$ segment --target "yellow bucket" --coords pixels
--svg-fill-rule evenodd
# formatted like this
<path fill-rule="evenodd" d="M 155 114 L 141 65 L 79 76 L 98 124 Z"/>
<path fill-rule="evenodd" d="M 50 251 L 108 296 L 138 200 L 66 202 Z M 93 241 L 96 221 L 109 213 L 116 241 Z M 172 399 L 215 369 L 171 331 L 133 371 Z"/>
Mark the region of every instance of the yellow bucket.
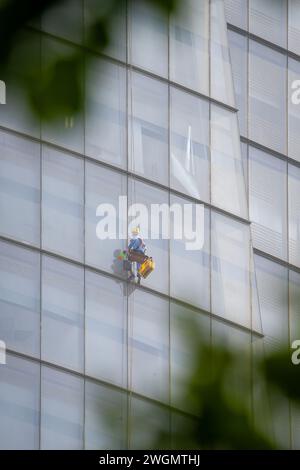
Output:
<path fill-rule="evenodd" d="M 138 271 L 141 276 L 145 279 L 155 268 L 155 262 L 149 257 L 142 263 Z"/>

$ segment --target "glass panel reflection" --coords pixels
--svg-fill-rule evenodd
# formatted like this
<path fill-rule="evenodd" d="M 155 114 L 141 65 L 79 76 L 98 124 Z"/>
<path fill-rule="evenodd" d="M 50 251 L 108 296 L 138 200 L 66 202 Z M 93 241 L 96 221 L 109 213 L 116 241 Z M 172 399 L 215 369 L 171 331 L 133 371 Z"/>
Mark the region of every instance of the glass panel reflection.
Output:
<path fill-rule="evenodd" d="M 86 363 L 86 373 L 91 376 L 125 387 L 127 383 L 127 326 L 126 287 L 121 283 L 89 271 L 86 271 L 86 337 L 85 341 Z"/>
<path fill-rule="evenodd" d="M 253 243 L 255 247 L 263 251 L 287 260 L 287 165 L 284 161 L 263 152 L 253 147 L 249 147 L 249 192 L 250 218 L 253 223 L 252 225 Z"/>
<path fill-rule="evenodd" d="M 0 241 L 0 332 L 1 340 L 4 340 L 8 349 L 12 349 L 16 351 L 34 356 L 40 356 L 40 254 L 33 251 L 19 247 L 15 245 Z"/>
<path fill-rule="evenodd" d="M 129 169 L 136 173 L 164 184 L 168 184 L 168 86 L 164 83 L 137 73 L 131 73 L 129 77 L 129 105 L 130 115 L 128 140 L 129 162 Z"/>
<path fill-rule="evenodd" d="M 71 258 L 78 260 L 83 260 L 84 238 L 84 163 L 83 159 L 77 158 L 55 150 L 47 146 L 43 146 L 42 173 L 42 224 L 43 228 L 42 237 L 43 248 L 52 251 L 57 252 Z"/>
<path fill-rule="evenodd" d="M 169 302 L 155 295 L 150 294 L 140 290 L 136 290 L 130 297 L 129 312 L 129 374 L 132 389 L 136 392 L 163 402 L 168 402 L 169 392 L 169 377 L 168 373 L 169 367 Z"/>
<path fill-rule="evenodd" d="M 208 51 L 209 35 L 209 3 L 205 0 L 186 0 L 183 2 L 179 2 L 179 12 L 170 19 L 170 79 L 187 87 L 202 93 L 208 95 L 209 91 L 209 55 Z"/>
<path fill-rule="evenodd" d="M 280 53 L 254 41 L 250 40 L 249 45 L 250 48 L 249 53 L 249 138 L 259 143 L 282 153 L 286 153 L 286 109 L 287 105 L 286 92 L 286 70 L 287 60 L 285 55 Z"/>
<path fill-rule="evenodd" d="M 171 186 L 177 190 L 194 197 L 205 201 L 209 201 L 209 106 L 208 102 L 171 87 L 171 121 L 170 125 L 171 139 L 171 163 Z"/>
<path fill-rule="evenodd" d="M 41 388 L 41 449 L 64 450 L 79 450 L 83 448 L 83 424 L 84 402 L 84 386 L 82 378 L 47 367 L 42 367 Z"/>
<path fill-rule="evenodd" d="M 130 62 L 146 70 L 149 70 L 163 77 L 167 77 L 168 73 L 168 22 L 167 18 L 160 9 L 143 0 L 131 0 L 130 19 L 129 43 L 128 47 L 129 61 Z"/>
<path fill-rule="evenodd" d="M 289 262 L 299 267 L 300 267 L 300 168 L 292 165 L 288 165 L 288 185 L 289 217 Z"/>
<path fill-rule="evenodd" d="M 212 212 L 212 239 L 211 243 L 212 261 L 212 312 L 235 322 L 235 323 L 250 327 L 250 230 L 249 225 L 243 224 L 217 213 Z"/>
<path fill-rule="evenodd" d="M 83 288 L 84 276 L 83 269 L 70 263 L 63 262 L 51 257 L 43 257 L 42 266 L 42 358 L 47 361 L 61 365 L 65 367 L 83 372 L 84 358 L 83 342 L 84 314 L 84 299 Z"/>
<path fill-rule="evenodd" d="M 87 84 L 86 101 L 85 151 L 88 156 L 100 160 L 122 167 L 126 167 L 126 73 L 125 68 L 95 57 L 89 56 L 90 61 L 88 63 L 86 75 Z"/>
<path fill-rule="evenodd" d="M 103 449 L 111 450 L 115 449 L 119 450 L 127 448 L 127 395 L 123 392 L 97 384 L 87 379 L 85 387 L 85 449 L 92 449 L 96 450 Z"/>
<path fill-rule="evenodd" d="M 218 106 L 212 105 L 211 110 L 211 193 L 212 204 L 246 218 L 248 217 L 248 211 L 246 197 L 245 181 L 241 151 L 241 147 L 237 119 L 237 115 Z"/>
<path fill-rule="evenodd" d="M 0 233 L 35 245 L 40 245 L 40 145 L 27 139 L 25 139 L 0 131 L 0 144 L 1 148 L 0 157 Z"/>
<path fill-rule="evenodd" d="M 0 449 L 5 450 L 36 450 L 39 446 L 39 414 L 40 380 L 40 368 L 39 364 L 11 355 L 7 355 L 7 365 L 0 365 L 0 412 L 1 416 L 0 425 Z"/>

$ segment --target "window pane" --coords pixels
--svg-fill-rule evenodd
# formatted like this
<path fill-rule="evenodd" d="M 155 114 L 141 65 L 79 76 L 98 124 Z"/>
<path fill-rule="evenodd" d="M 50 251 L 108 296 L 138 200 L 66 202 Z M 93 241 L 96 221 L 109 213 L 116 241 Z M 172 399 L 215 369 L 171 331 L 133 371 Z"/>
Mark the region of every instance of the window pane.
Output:
<path fill-rule="evenodd" d="M 275 348 L 287 345 L 288 339 L 288 289 L 287 268 L 259 256 L 255 256 L 255 263 L 259 297 L 262 319 L 263 334 L 265 335 L 265 344 L 267 348 Z"/>
<path fill-rule="evenodd" d="M 7 348 L 23 353 L 39 357 L 40 351 L 40 261 L 39 254 L 33 251 L 21 248 L 12 244 L 0 242 L 0 324 L 1 340 L 5 340 Z"/>
<path fill-rule="evenodd" d="M 287 44 L 287 0 L 249 0 L 249 31 L 254 34 L 274 43 L 286 48 Z"/>
<path fill-rule="evenodd" d="M 126 167 L 126 72 L 124 68 L 101 59 L 90 56 L 91 61 L 88 64 L 86 78 L 87 82 L 86 91 L 87 95 L 86 102 L 86 119 L 85 150 L 86 154 L 98 160 L 102 160 L 117 166 Z"/>
<path fill-rule="evenodd" d="M 208 102 L 172 87 L 171 92 L 171 186 L 175 189 L 184 193 L 205 201 L 209 201 L 209 107 Z"/>
<path fill-rule="evenodd" d="M 90 163 L 86 163 L 86 207 L 85 220 L 86 224 L 85 229 L 86 249 L 85 253 L 86 257 L 86 263 L 97 267 L 107 271 L 116 271 L 115 259 L 120 250 L 125 249 L 126 241 L 118 239 L 119 229 L 126 236 L 127 221 L 122 218 L 119 220 L 119 196 L 126 196 L 127 190 L 126 177 L 117 172 L 108 170 L 98 165 Z M 99 239 L 96 234 L 97 224 L 104 220 L 101 226 L 105 226 L 103 230 L 103 237 L 111 229 L 113 232 L 116 227 L 116 233 L 109 234 L 114 238 Z M 104 211 L 104 217 L 100 217 L 96 215 L 97 207 L 101 204 L 108 204 L 112 206 L 109 212 Z M 115 228 L 115 216 L 117 221 Z M 104 225 L 106 221 L 108 225 Z M 115 272 L 119 275 L 121 273 Z"/>
<path fill-rule="evenodd" d="M 114 4 L 114 11 L 113 15 L 110 15 L 109 28 L 109 36 L 110 42 L 103 50 L 102 44 L 98 44 L 97 33 L 97 26 L 101 25 L 101 21 L 103 21 L 103 13 L 106 13 L 105 10 L 111 4 L 110 0 L 98 2 L 100 0 L 84 0 L 85 39 L 88 47 L 115 58 L 126 62 L 126 0 L 117 0 L 117 8 Z"/>
<path fill-rule="evenodd" d="M 230 54 L 233 77 L 234 82 L 236 105 L 239 111 L 238 114 L 240 134 L 247 137 L 248 129 L 248 101 L 247 97 L 248 93 L 247 87 L 248 77 L 248 40 L 246 37 L 229 30 L 228 35 L 230 47 Z"/>
<path fill-rule="evenodd" d="M 248 8 L 247 1 L 243 0 L 225 0 L 225 6 L 226 18 L 227 22 L 231 24 L 241 28 L 247 31 L 247 26 Z"/>
<path fill-rule="evenodd" d="M 161 82 L 137 73 L 131 73 L 130 78 L 129 98 L 130 114 L 130 123 L 128 140 L 129 152 L 129 169 L 136 173 L 157 181 L 161 183 L 168 184 L 168 86 Z"/>
<path fill-rule="evenodd" d="M 57 6 L 55 5 L 48 8 L 42 17 L 42 29 L 52 35 L 64 38 L 76 43 L 81 43 L 83 38 L 83 19 L 82 0 L 64 0 Z"/>
<path fill-rule="evenodd" d="M 0 157 L 0 207 L 1 233 L 6 236 L 14 238 L 37 245 L 40 243 L 40 148 L 39 144 L 8 134 L 10 133 L 0 132 L 0 144 L 1 148 Z"/>
<path fill-rule="evenodd" d="M 167 235 L 164 223 L 168 223 L 169 219 L 169 200 L 168 193 L 153 186 L 142 183 L 138 181 L 129 180 L 129 201 L 130 205 L 135 204 L 142 204 L 141 213 L 137 210 L 138 219 L 140 222 L 141 236 L 145 241 L 147 250 L 146 254 L 152 257 L 156 265 L 155 269 L 147 279 L 141 282 L 148 287 L 167 294 L 169 293 L 169 240 L 162 237 Z M 154 216 L 160 209 L 159 223 L 155 224 L 155 222 L 158 218 Z M 132 223 L 132 218 L 130 218 L 129 223 Z M 152 212 L 153 210 L 153 217 L 150 217 Z M 133 221 L 137 218 L 133 216 Z"/>
<path fill-rule="evenodd" d="M 127 312 L 126 287 L 121 283 L 88 271 L 86 273 L 86 339 L 85 343 L 86 355 L 86 374 L 121 386 L 126 386 L 127 382 Z"/>
<path fill-rule="evenodd" d="M 187 87 L 208 95 L 209 89 L 209 57 L 208 53 L 209 23 L 209 3 L 205 0 L 185 0 L 179 12 L 170 19 L 170 79 Z"/>
<path fill-rule="evenodd" d="M 249 245 L 250 241 L 249 226 L 233 220 L 220 214 L 212 212 L 212 244 L 211 248 L 212 252 L 212 312 L 237 323 L 245 326 L 250 327 L 250 262 L 249 257 L 250 249 Z"/>
<path fill-rule="evenodd" d="M 248 216 L 246 196 L 245 183 L 241 153 L 241 146 L 239 136 L 237 121 L 237 115 L 220 107 L 212 105 L 211 110 L 211 176 L 212 204 L 246 218 Z"/>
<path fill-rule="evenodd" d="M 190 383 L 190 378 L 195 366 L 195 352 L 202 340 L 209 341 L 210 335 L 210 317 L 197 311 L 182 306 L 171 301 L 171 325 L 170 338 L 171 342 L 170 346 L 171 366 L 171 406 L 178 408 L 191 413 L 197 412 L 193 407 L 193 403 L 186 399 L 187 388 Z M 203 371 L 206 370 L 204 365 Z M 200 368 L 200 364 L 196 366 Z"/>
<path fill-rule="evenodd" d="M 288 7 L 289 16 L 288 21 L 288 49 L 299 55 L 300 53 L 300 6 L 298 0 L 289 0 Z"/>
<path fill-rule="evenodd" d="M 130 436 L 129 440 L 130 444 L 130 449 L 157 449 L 157 437 L 163 435 L 164 439 L 161 438 L 160 445 L 164 448 L 170 449 L 170 447 L 165 440 L 167 439 L 166 434 L 168 435 L 170 431 L 170 414 L 168 409 L 157 404 L 138 398 L 132 396 L 130 406 L 131 415 L 130 416 Z"/>
<path fill-rule="evenodd" d="M 66 109 L 64 116 L 60 115 L 60 117 L 53 122 L 42 122 L 42 139 L 69 149 L 82 153 L 84 152 L 83 144 L 84 138 L 83 114 L 69 115 Z M 68 60 L 73 59 L 74 55 L 81 53 L 76 48 L 58 40 L 43 36 L 42 37 L 42 72 L 48 74 L 53 73 L 53 66 L 62 68 L 62 62 L 64 63 L 63 67 L 68 68 Z M 65 93 L 66 83 L 57 83 L 57 94 L 62 97 Z M 69 100 L 75 100 L 73 95 L 75 87 L 70 86 L 68 90 L 69 94 Z M 84 86 L 81 79 L 84 74 L 79 72 L 76 78 L 80 80 L 80 87 Z"/>
<path fill-rule="evenodd" d="M 117 449 L 119 450 L 127 448 L 127 438 L 126 434 L 127 424 L 127 397 L 123 392 L 94 383 L 90 381 L 86 381 L 85 392 L 85 449 L 103 450 L 106 449 L 110 450 Z"/>
<path fill-rule="evenodd" d="M 79 450 L 83 448 L 83 419 L 84 397 L 84 386 L 81 378 L 47 367 L 42 367 L 41 400 L 41 449 L 48 449 L 57 450 L 62 449 L 75 450 Z"/>
<path fill-rule="evenodd" d="M 209 280 L 210 272 L 209 233 L 209 210 L 203 208 L 204 212 L 203 220 L 195 220 L 196 216 L 196 209 L 195 204 L 181 198 L 171 196 L 171 205 L 176 204 L 181 212 L 183 220 L 183 229 L 188 224 L 195 227 L 197 223 L 195 237 L 201 234 L 204 238 L 204 244 L 202 249 L 193 250 L 187 249 L 187 244 L 191 242 L 185 236 L 184 229 L 182 239 L 175 239 L 174 234 L 172 236 L 170 246 L 170 296 L 183 300 L 188 303 L 202 308 L 208 310 L 210 309 L 210 284 Z M 193 219 L 187 219 L 186 205 L 189 205 L 193 215 Z"/>
<path fill-rule="evenodd" d="M 288 194 L 289 208 L 289 262 L 299 267 L 300 267 L 300 168 L 289 164 L 289 182 L 288 186 L 289 190 Z"/>
<path fill-rule="evenodd" d="M 0 365 L 0 412 L 1 416 L 0 425 L 0 449 L 5 450 L 21 450 L 38 449 L 39 443 L 39 399 L 40 389 L 39 380 L 40 366 L 36 363 L 17 357 L 11 355 L 7 355 L 7 365 Z"/>
<path fill-rule="evenodd" d="M 282 395 L 277 393 L 275 389 L 270 390 L 270 386 L 255 367 L 253 367 L 253 408 L 254 424 L 260 428 L 267 436 L 272 436 L 275 442 L 278 442 L 279 448 L 290 448 L 290 435 L 291 429 L 290 422 L 291 412 L 288 399 Z M 255 363 L 257 359 L 264 361 L 266 348 L 267 350 L 269 346 L 270 338 L 256 338 L 252 345 Z"/>
<path fill-rule="evenodd" d="M 289 298 L 290 320 L 290 341 L 292 342 L 300 338 L 300 278 L 300 273 L 290 270 L 289 273 Z"/>
<path fill-rule="evenodd" d="M 246 198 L 248 203 L 248 188 L 249 184 L 248 179 L 249 178 L 248 171 L 248 144 L 241 142 L 242 163 L 246 190 Z"/>
<path fill-rule="evenodd" d="M 261 313 L 259 298 L 258 293 L 257 279 L 255 267 L 255 264 L 253 248 L 251 243 L 250 263 L 251 283 L 251 310 L 252 314 L 251 319 L 251 329 L 258 333 L 263 334 L 262 326 Z"/>
<path fill-rule="evenodd" d="M 227 350 L 233 354 L 233 362 L 228 364 L 226 371 L 226 378 L 223 382 L 223 388 L 221 395 L 231 403 L 241 403 L 245 406 L 249 413 L 251 412 L 251 378 L 251 333 L 248 332 L 231 325 L 226 324 L 218 320 L 212 319 L 211 331 L 212 329 L 212 367 L 214 370 L 214 352 L 220 353 L 219 347 L 222 351 Z M 217 360 L 220 358 L 217 354 Z"/>
<path fill-rule="evenodd" d="M 83 338 L 84 316 L 83 281 L 84 276 L 83 269 L 68 263 L 63 262 L 51 257 L 43 257 L 42 264 L 43 268 L 42 273 L 42 358 L 47 361 L 58 364 L 68 368 L 83 371 Z"/>
<path fill-rule="evenodd" d="M 6 127 L 31 135 L 37 138 L 40 138 L 40 125 L 38 117 L 31 111 L 28 100 L 27 92 L 34 81 L 39 82 L 40 60 L 40 37 L 38 33 L 25 31 L 18 35 L 18 39 L 15 41 L 13 50 L 10 54 L 10 58 L 5 74 L 1 69 L 1 80 L 5 82 L 6 86 L 6 105 L 0 105 L 0 125 Z"/>
<path fill-rule="evenodd" d="M 249 138 L 261 144 L 286 154 L 286 57 L 282 54 L 254 41 L 250 41 L 249 72 Z"/>
<path fill-rule="evenodd" d="M 249 194 L 250 200 L 250 218 L 252 222 L 253 243 L 255 247 L 263 251 L 284 259 L 287 258 L 287 177 L 287 164 L 283 161 L 257 149 L 249 146 L 249 178 L 250 190 Z"/>
<path fill-rule="evenodd" d="M 169 303 L 165 300 L 159 297 L 145 292 L 138 289 L 133 293 L 129 299 L 129 336 L 131 352 L 131 361 L 129 364 L 129 375 L 131 378 L 131 388 L 136 392 L 163 402 L 168 402 L 169 386 Z"/>
<path fill-rule="evenodd" d="M 128 52 L 130 62 L 146 70 L 149 70 L 161 76 L 167 77 L 168 73 L 168 23 L 167 18 L 157 6 L 151 5 L 143 0 L 133 0 L 131 4 L 131 18 Z"/>
<path fill-rule="evenodd" d="M 300 103 L 298 102 L 299 98 L 299 82 L 298 82 L 300 75 L 300 62 L 289 58 L 288 63 L 289 90 L 288 111 L 288 156 L 300 162 L 300 135 L 299 131 L 300 121 Z M 300 9 L 300 3 L 299 5 L 299 11 Z M 300 47 L 299 52 L 300 54 Z"/>
<path fill-rule="evenodd" d="M 43 248 L 60 253 L 66 256 L 78 260 L 83 260 L 84 231 L 83 228 L 84 182 L 84 163 L 82 159 L 76 158 L 50 148 L 44 145 L 43 150 L 42 170 L 43 178 L 42 209 L 43 237 Z"/>
<path fill-rule="evenodd" d="M 235 105 L 233 81 L 229 50 L 227 32 L 227 25 L 225 17 L 224 3 L 223 0 L 211 0 L 211 70 L 211 96 L 216 99 L 235 107 Z"/>

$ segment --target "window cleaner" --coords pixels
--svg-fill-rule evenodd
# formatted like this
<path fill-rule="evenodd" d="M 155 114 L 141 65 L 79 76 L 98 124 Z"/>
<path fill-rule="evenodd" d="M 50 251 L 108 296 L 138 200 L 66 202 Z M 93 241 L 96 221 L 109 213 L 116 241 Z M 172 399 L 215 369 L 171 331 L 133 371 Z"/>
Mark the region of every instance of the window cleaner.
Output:
<path fill-rule="evenodd" d="M 137 279 L 138 283 L 140 283 L 141 277 L 139 273 L 140 266 L 144 262 L 146 250 L 146 246 L 140 234 L 140 227 L 136 227 L 132 229 L 131 238 L 128 245 L 128 259 L 131 263 L 131 274 L 129 280 Z"/>
<path fill-rule="evenodd" d="M 152 259 L 146 255 L 146 245 L 143 240 L 140 234 L 140 227 L 136 227 L 132 229 L 132 235 L 128 245 L 128 252 L 127 256 L 128 260 L 131 264 L 131 267 L 129 280 L 136 280 L 139 285 L 142 277 L 145 278 L 154 270 L 155 265 Z"/>

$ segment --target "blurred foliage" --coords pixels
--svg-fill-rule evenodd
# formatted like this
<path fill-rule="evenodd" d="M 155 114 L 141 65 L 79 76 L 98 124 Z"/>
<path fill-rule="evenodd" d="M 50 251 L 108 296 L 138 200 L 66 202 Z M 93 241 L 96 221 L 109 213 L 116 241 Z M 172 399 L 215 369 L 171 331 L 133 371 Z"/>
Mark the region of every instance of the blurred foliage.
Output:
<path fill-rule="evenodd" d="M 292 349 L 289 351 L 283 350 L 266 357 L 264 361 L 262 361 L 260 365 L 268 382 L 279 389 L 281 393 L 282 393 L 290 399 L 300 403 L 300 365 L 294 365 L 291 360 L 291 356 L 293 351 Z"/>
<path fill-rule="evenodd" d="M 285 423 L 277 419 L 280 414 L 280 403 L 300 404 L 300 366 L 293 365 L 291 360 L 292 350 L 288 351 L 283 350 L 269 353 L 263 352 L 260 356 L 246 351 L 250 343 L 244 347 L 226 343 L 221 339 L 212 345 L 209 332 L 203 333 L 193 321 L 189 326 L 182 324 L 182 329 L 189 332 L 182 340 L 186 344 L 182 349 L 190 350 L 189 355 L 194 358 L 189 367 L 190 372 L 181 385 L 182 394 L 175 408 L 181 410 L 181 418 L 174 419 L 171 428 L 171 440 L 166 424 L 162 422 L 155 432 L 149 432 L 149 449 L 222 449 L 226 450 L 269 449 L 285 449 L 285 444 L 266 427 L 265 419 L 268 414 L 254 418 L 266 404 L 270 405 L 272 414 L 277 427 L 282 427 L 284 435 Z M 262 403 L 257 403 L 257 407 L 251 403 L 251 393 L 258 384 L 267 386 L 267 395 Z M 150 416 L 146 414 L 141 418 L 146 429 L 151 418 L 153 420 L 153 409 Z M 156 423 L 160 420 L 161 412 L 158 408 Z M 259 402 L 262 397 L 259 393 L 254 399 Z M 254 369 L 256 378 L 254 384 L 253 377 Z M 174 415 L 174 409 L 170 409 L 170 414 Z M 265 342 L 262 336 L 258 341 Z"/>
<path fill-rule="evenodd" d="M 82 75 L 83 61 L 82 52 L 79 48 L 71 54 L 67 53 L 43 65 L 41 70 L 37 65 L 34 49 L 31 54 L 30 50 L 19 60 L 19 48 L 24 49 L 24 27 L 36 27 L 43 16 L 54 7 L 58 7 L 66 4 L 72 8 L 72 2 L 64 0 L 0 0 L 0 78 L 8 83 L 11 81 L 20 89 L 24 90 L 27 102 L 34 115 L 47 121 L 54 121 L 66 115 L 75 115 L 83 109 L 83 98 Z M 116 30 L 114 26 L 116 18 L 124 12 L 124 0 L 92 0 L 93 16 L 92 21 L 89 25 L 85 25 L 85 46 L 89 49 L 96 49 L 98 53 L 103 53 L 111 43 Z M 178 0 L 144 0 L 150 5 L 160 10 L 163 16 L 175 11 Z M 19 72 L 16 72 L 16 60 L 18 65 Z M 86 66 L 88 61 L 86 57 Z"/>
<path fill-rule="evenodd" d="M 21 1 L 15 0 L 0 0 L 0 63 L 2 67 L 7 64 L 14 48 L 19 40 L 18 34 L 29 22 L 37 19 L 49 8 L 54 5 L 59 3 L 60 0 L 41 0 L 37 1 L 33 0 L 25 0 Z M 29 56 L 27 60 L 31 60 Z"/>

